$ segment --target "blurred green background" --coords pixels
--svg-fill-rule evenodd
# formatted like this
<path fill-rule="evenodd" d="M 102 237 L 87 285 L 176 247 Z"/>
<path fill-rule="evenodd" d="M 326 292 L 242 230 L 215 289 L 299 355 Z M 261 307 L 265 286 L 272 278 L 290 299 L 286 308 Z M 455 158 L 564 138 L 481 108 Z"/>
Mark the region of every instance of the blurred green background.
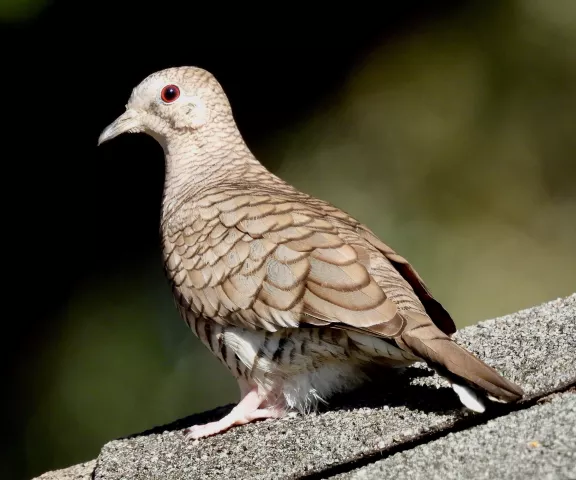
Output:
<path fill-rule="evenodd" d="M 424 18 L 398 29 L 392 24 L 393 35 L 377 35 L 350 55 L 336 84 L 312 99 L 303 96 L 302 108 L 261 135 L 255 133 L 268 122 L 267 112 L 282 118 L 282 109 L 274 104 L 259 107 L 258 114 L 245 122 L 252 149 L 267 167 L 304 191 L 333 202 L 371 227 L 383 240 L 409 259 L 460 327 L 576 292 L 576 3 L 572 0 L 503 0 L 499 2 L 467 2 L 465 8 L 447 9 L 445 13 L 427 12 Z M 145 203 L 133 198 L 117 208 L 127 210 L 141 204 L 139 215 L 148 217 L 151 227 L 138 232 L 155 249 L 125 265 L 95 261 L 81 265 L 85 276 L 75 282 L 50 317 L 50 329 L 45 331 L 18 373 L 27 397 L 11 459 L 6 460 L 11 477 L 25 478 L 95 457 L 104 442 L 238 399 L 233 379 L 190 333 L 178 316 L 161 269 L 157 228 L 160 195 L 156 189 Z M 106 105 L 91 103 L 100 123 L 87 133 L 85 146 L 112 172 L 107 160 L 117 148 L 127 152 L 139 145 L 140 163 L 156 164 L 154 189 L 161 185 L 161 149 L 141 135 L 95 151 L 95 141 L 101 129 L 120 112 L 131 90 L 153 67 L 146 65 L 130 78 L 118 76 L 116 99 Z M 51 2 L 2 0 L 0 18 L 10 28 L 23 28 L 54 7 Z M 230 80 L 231 102 L 241 104 L 237 120 L 242 131 L 249 101 Z M 328 37 L 319 35 L 317 41 L 328 46 L 334 37 L 355 35 L 344 17 Z M 287 84 L 308 82 L 307 72 L 286 64 Z M 112 178 L 99 187 L 113 197 L 116 186 Z M 130 240 L 126 230 L 117 238 L 109 231 L 110 243 Z M 362 17 L 376 15 L 367 11 L 359 14 L 356 28 L 362 29 Z M 63 50 L 54 50 L 54 57 L 72 54 Z M 70 222 L 85 222 L 70 212 Z M 305 41 L 313 45 L 316 37 L 311 34 Z"/>

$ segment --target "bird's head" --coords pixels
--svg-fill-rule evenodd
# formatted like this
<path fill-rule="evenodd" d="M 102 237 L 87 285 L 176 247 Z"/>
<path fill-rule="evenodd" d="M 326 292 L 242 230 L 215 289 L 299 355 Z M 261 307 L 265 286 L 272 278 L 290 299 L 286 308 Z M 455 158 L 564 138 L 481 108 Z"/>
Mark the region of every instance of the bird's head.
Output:
<path fill-rule="evenodd" d="M 98 141 L 99 145 L 124 133 L 132 133 L 143 132 L 155 138 L 165 149 L 172 143 L 189 143 L 184 139 L 193 134 L 207 130 L 222 129 L 226 130 L 235 129 L 229 102 L 221 86 L 211 73 L 197 67 L 176 67 L 159 71 L 150 75 L 134 88 L 126 106 L 126 111 L 102 131 Z M 196 139 L 201 141 L 202 135 L 193 135 Z"/>

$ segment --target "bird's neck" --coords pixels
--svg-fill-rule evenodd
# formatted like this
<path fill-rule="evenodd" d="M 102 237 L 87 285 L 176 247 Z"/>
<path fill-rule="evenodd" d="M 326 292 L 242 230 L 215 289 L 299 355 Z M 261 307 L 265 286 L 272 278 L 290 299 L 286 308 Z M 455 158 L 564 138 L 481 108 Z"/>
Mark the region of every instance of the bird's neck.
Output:
<path fill-rule="evenodd" d="M 209 142 L 204 140 L 199 136 L 191 136 L 163 145 L 165 156 L 165 180 L 163 200 L 163 218 L 169 217 L 185 202 L 192 201 L 203 192 L 223 182 L 241 178 L 248 172 L 261 170 L 266 171 L 265 167 L 257 160 L 239 135 L 235 139 L 225 135 L 220 139 L 211 138 Z"/>

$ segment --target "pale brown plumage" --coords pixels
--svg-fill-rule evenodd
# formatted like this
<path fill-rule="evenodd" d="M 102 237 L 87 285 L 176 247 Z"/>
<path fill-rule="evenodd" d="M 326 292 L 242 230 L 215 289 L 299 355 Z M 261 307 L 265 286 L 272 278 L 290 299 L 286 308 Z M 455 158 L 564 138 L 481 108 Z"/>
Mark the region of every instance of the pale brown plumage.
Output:
<path fill-rule="evenodd" d="M 227 366 L 239 382 L 243 401 L 226 417 L 218 422 L 191 428 L 190 436 L 197 439 L 255 419 L 282 415 L 291 408 L 308 411 L 337 391 L 349 389 L 363 380 L 366 365 L 403 366 L 422 359 L 451 381 L 464 404 L 482 412 L 483 407 L 474 390 L 482 391 L 494 400 L 513 401 L 521 397 L 522 390 L 452 341 L 449 336 L 456 330 L 452 318 L 433 297 L 413 267 L 365 226 L 335 206 L 301 192 L 268 171 L 252 155 L 236 127 L 226 95 L 212 75 L 197 67 L 182 67 L 160 71 L 147 77 L 133 92 L 125 113 L 102 133 L 99 144 L 124 132 L 147 132 L 163 145 L 166 159 L 166 176 L 161 229 L 166 270 L 180 313 L 204 344 Z"/>

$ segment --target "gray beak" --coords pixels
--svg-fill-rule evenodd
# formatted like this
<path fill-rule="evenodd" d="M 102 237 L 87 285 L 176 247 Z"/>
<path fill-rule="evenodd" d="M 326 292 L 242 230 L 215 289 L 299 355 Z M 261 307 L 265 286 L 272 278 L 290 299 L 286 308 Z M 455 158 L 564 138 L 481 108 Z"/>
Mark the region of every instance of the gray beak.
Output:
<path fill-rule="evenodd" d="M 131 109 L 127 109 L 126 112 L 121 115 L 113 122 L 103 130 L 98 140 L 98 146 L 105 142 L 110 140 L 124 133 L 136 133 L 142 131 L 142 124 L 141 126 L 139 115 L 137 111 Z"/>

